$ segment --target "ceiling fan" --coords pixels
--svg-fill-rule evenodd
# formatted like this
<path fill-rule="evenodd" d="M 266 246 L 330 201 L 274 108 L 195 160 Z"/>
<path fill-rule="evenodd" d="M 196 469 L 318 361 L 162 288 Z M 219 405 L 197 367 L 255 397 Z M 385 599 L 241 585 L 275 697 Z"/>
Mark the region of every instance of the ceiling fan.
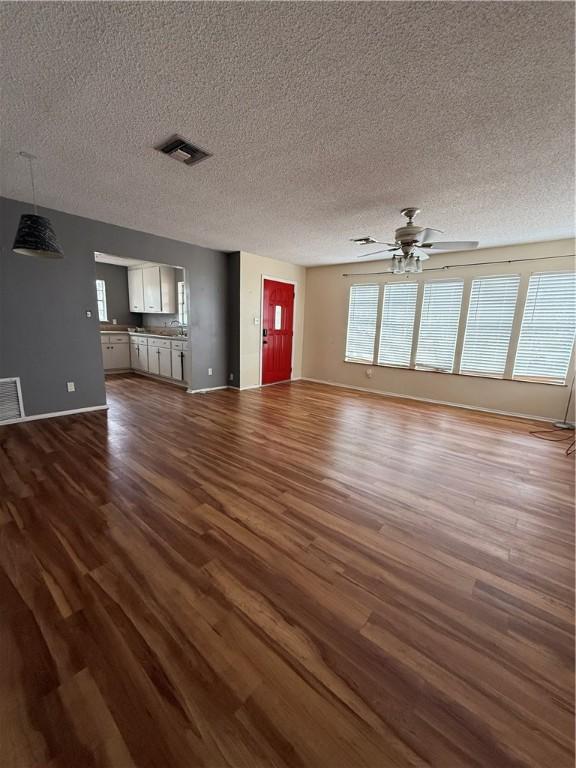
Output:
<path fill-rule="evenodd" d="M 479 245 L 478 241 L 435 241 L 432 233 L 442 233 L 442 230 L 420 227 L 413 222 L 414 217 L 421 211 L 417 208 L 409 207 L 401 210 L 401 214 L 407 218 L 407 223 L 395 230 L 395 243 L 378 241 L 371 237 L 356 238 L 351 241 L 359 245 L 381 244 L 389 247 L 381 250 L 360 255 L 358 258 L 365 258 L 379 254 L 385 254 L 381 258 L 391 258 L 393 262 L 391 271 L 395 274 L 402 274 L 406 272 L 417 273 L 422 271 L 422 261 L 429 258 L 428 251 L 458 251 L 475 249 Z"/>

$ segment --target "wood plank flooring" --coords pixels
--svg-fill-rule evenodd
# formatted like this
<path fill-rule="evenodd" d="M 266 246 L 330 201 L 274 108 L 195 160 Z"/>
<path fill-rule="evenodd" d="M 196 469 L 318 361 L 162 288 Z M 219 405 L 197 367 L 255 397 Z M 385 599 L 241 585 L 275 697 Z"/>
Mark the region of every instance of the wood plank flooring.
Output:
<path fill-rule="evenodd" d="M 563 768 L 573 765 L 573 463 L 560 446 L 531 438 L 527 422 L 299 382 L 246 392 L 222 391 L 192 397 L 175 388 L 133 376 L 118 376 L 107 382 L 111 410 L 0 428 L 0 765 L 4 768 L 92 768 L 98 766 L 158 768 L 399 768 L 410 767 Z"/>

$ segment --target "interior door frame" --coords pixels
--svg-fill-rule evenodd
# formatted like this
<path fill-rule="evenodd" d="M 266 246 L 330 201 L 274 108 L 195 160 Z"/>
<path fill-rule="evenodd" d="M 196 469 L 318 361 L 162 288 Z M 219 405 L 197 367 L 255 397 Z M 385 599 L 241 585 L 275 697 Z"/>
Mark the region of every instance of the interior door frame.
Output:
<path fill-rule="evenodd" d="M 263 370 L 263 350 L 262 337 L 264 306 L 264 281 L 266 280 L 293 285 L 294 287 L 294 296 L 292 324 L 291 371 L 290 380 L 293 380 L 295 343 L 295 335 L 296 313 L 298 297 L 298 285 L 297 281 L 261 274 L 261 281 L 260 310 L 259 337 L 259 343 L 260 347 L 259 356 L 259 386 L 272 386 L 281 382 L 274 382 L 270 384 L 262 384 Z"/>

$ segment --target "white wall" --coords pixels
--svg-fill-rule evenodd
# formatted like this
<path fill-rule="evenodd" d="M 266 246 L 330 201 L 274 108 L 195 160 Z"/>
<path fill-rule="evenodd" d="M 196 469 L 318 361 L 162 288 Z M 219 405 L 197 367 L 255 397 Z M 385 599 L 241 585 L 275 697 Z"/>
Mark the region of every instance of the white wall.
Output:
<path fill-rule="evenodd" d="M 562 386 L 476 377 L 350 363 L 344 362 L 349 288 L 353 283 L 405 280 L 406 276 L 342 277 L 343 273 L 360 273 L 377 272 L 389 268 L 390 261 L 377 261 L 307 269 L 305 340 L 303 366 L 303 377 L 395 394 L 499 411 L 556 419 L 563 417 L 569 394 L 569 386 Z M 479 267 L 471 266 L 419 275 L 410 275 L 410 280 L 448 277 L 469 279 L 474 276 L 512 273 L 526 276 L 533 272 L 550 271 L 574 268 L 574 243 L 571 239 L 486 249 L 469 252 L 433 256 L 424 266 L 457 265 L 482 261 L 496 261 L 500 263 Z M 538 258 L 538 260 L 507 265 L 508 260 Z M 548 256 L 565 257 L 544 260 Z M 366 376 L 370 368 L 373 376 Z"/>
<path fill-rule="evenodd" d="M 260 321 L 262 293 L 262 278 L 267 277 L 295 282 L 294 330 L 293 347 L 293 364 L 292 379 L 300 378 L 302 374 L 302 365 L 306 271 L 304 267 L 241 251 L 240 256 L 240 376 L 241 388 L 252 387 L 260 384 L 261 328 Z M 256 325 L 255 318 L 259 321 Z"/>

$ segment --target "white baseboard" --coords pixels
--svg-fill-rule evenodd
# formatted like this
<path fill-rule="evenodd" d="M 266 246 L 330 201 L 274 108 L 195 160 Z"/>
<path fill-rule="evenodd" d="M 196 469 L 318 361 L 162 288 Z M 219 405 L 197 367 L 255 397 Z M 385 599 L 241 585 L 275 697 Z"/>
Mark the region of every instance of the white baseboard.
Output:
<path fill-rule="evenodd" d="M 182 388 L 186 388 L 187 384 L 181 380 L 169 378 L 169 377 L 160 376 L 147 372 L 134 369 L 130 369 L 128 372 L 136 375 L 141 376 L 163 383 L 176 385 Z"/>
<path fill-rule="evenodd" d="M 266 384 L 260 384 L 247 386 L 238 388 L 242 391 L 254 389 L 264 388 L 263 387 L 275 386 L 279 384 L 283 384 L 302 380 L 302 376 L 290 379 L 272 383 Z"/>
<path fill-rule="evenodd" d="M 0 427 L 6 425 L 28 422 L 29 421 L 53 418 L 103 410 L 108 410 L 109 405 L 103 405 L 99 406 L 95 406 L 56 412 L 45 413 L 22 417 L 18 419 L 14 419 L 0 422 Z"/>
<path fill-rule="evenodd" d="M 491 409 L 482 407 L 432 399 L 413 396 L 374 389 L 350 385 L 307 377 L 302 377 L 302 380 L 331 386 L 374 394 L 397 399 L 405 399 L 433 404 L 453 407 L 462 409 L 482 412 L 534 421 L 550 422 L 554 421 L 553 417 L 545 417 L 528 414 Z"/>
<path fill-rule="evenodd" d="M 188 389 L 185 391 L 189 394 L 200 394 L 209 392 L 214 391 L 228 389 L 237 389 L 233 387 L 228 387 L 228 385 L 223 385 L 225 386 L 221 386 L 209 388 L 203 388 L 194 390 Z"/>

